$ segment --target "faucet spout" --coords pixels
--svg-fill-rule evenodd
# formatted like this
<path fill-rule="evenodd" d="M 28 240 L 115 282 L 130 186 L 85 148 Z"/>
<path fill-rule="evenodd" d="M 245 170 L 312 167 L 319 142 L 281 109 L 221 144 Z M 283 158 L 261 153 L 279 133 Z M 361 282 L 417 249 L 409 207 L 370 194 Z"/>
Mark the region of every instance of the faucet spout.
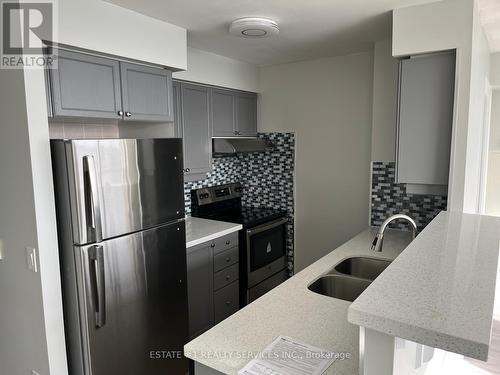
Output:
<path fill-rule="evenodd" d="M 406 215 L 402 214 L 396 214 L 386 219 L 382 224 L 378 230 L 377 234 L 374 239 L 372 243 L 371 250 L 377 252 L 381 252 L 382 250 L 383 241 L 385 232 L 389 224 L 395 220 L 402 219 L 406 221 L 410 224 L 412 231 L 412 239 L 416 238 L 417 232 L 417 227 L 415 221 L 410 217 Z"/>

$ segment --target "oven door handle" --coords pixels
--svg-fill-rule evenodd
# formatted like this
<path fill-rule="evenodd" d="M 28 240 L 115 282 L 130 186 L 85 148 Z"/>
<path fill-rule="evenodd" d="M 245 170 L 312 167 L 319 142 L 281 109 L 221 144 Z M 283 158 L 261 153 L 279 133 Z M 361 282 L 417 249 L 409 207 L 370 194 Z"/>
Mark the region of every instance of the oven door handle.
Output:
<path fill-rule="evenodd" d="M 247 236 L 248 237 L 249 237 L 256 234 L 282 225 L 287 223 L 288 222 L 287 218 L 283 217 L 268 223 L 263 224 L 253 228 L 249 229 L 246 230 Z"/>

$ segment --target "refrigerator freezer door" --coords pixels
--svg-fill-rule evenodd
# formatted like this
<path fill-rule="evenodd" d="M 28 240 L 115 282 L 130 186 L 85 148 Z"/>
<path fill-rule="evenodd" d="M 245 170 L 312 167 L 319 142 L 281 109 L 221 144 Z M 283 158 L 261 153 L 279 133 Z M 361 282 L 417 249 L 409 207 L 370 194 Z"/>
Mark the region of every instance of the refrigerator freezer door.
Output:
<path fill-rule="evenodd" d="M 78 277 L 82 284 L 78 288 L 80 295 L 80 313 L 84 328 L 81 337 L 88 342 L 83 344 L 86 375 L 107 375 L 112 374 L 129 375 L 146 374 L 150 375 L 183 374 L 187 373 L 187 361 L 182 355 L 183 346 L 188 338 L 185 232 L 184 222 L 181 221 L 145 231 L 105 241 L 97 245 L 75 247 Z"/>
<path fill-rule="evenodd" d="M 88 244 L 149 228 L 184 217 L 184 206 L 182 144 L 181 139 L 109 139 L 107 140 L 82 140 L 64 141 L 68 172 L 68 179 L 72 209 L 73 235 L 75 244 Z"/>

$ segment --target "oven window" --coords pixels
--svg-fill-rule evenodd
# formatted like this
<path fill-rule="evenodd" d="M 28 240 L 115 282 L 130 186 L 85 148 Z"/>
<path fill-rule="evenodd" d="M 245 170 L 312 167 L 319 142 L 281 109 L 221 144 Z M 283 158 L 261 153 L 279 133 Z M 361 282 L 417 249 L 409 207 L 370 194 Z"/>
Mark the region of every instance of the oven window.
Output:
<path fill-rule="evenodd" d="M 280 225 L 280 226 L 249 236 L 250 245 L 248 250 L 250 255 L 250 271 L 252 272 L 264 266 L 285 255 L 285 225 Z"/>

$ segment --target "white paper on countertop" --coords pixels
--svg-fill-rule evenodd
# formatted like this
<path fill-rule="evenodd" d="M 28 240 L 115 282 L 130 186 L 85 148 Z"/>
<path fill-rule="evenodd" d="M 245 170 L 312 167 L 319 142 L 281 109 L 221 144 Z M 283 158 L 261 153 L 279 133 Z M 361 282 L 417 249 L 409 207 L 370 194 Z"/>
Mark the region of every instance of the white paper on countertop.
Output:
<path fill-rule="evenodd" d="M 270 345 L 265 348 L 261 355 L 251 361 L 243 368 L 239 370 L 238 375 L 320 375 L 335 361 L 335 353 L 318 348 L 289 337 L 282 336 L 278 336 Z"/>

